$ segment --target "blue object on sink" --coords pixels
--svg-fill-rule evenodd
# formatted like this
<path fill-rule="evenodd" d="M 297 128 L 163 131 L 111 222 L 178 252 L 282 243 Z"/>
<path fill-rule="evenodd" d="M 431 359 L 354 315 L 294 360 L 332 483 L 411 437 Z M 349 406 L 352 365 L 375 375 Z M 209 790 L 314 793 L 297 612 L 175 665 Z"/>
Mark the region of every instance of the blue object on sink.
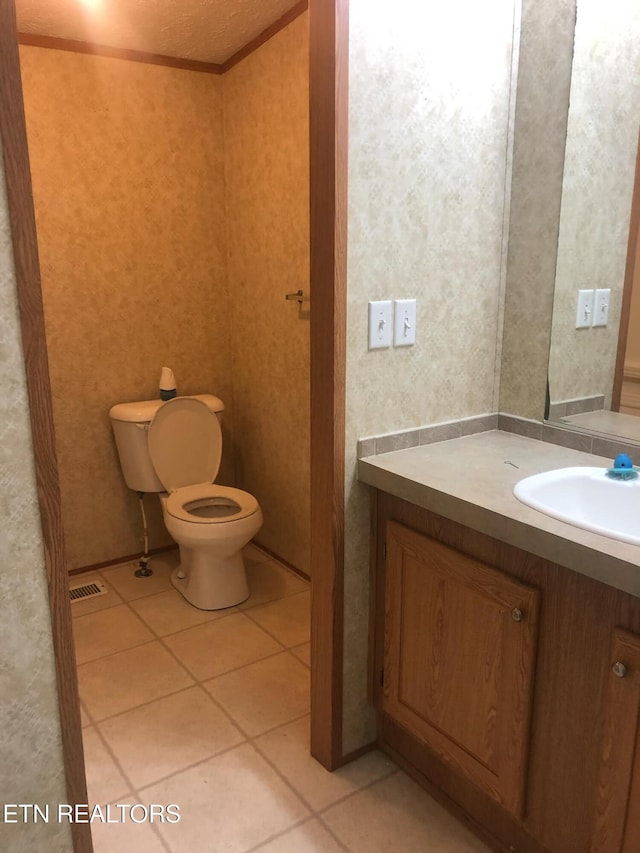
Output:
<path fill-rule="evenodd" d="M 612 478 L 625 480 L 632 479 L 638 476 L 638 471 L 633 465 L 633 463 L 629 455 L 625 453 L 620 453 L 615 458 L 613 465 L 613 467 L 607 470 L 607 476 Z"/>

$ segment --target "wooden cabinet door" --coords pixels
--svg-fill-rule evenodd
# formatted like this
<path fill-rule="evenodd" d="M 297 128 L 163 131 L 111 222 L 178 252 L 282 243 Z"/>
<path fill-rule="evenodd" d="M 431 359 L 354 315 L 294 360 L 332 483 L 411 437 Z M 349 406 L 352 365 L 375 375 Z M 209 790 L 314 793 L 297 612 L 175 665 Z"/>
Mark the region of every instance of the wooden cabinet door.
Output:
<path fill-rule="evenodd" d="M 523 809 L 536 648 L 539 592 L 493 568 L 394 522 L 387 523 L 384 686 L 381 710 L 429 746 L 442 760 L 451 764 L 511 812 L 519 816 Z"/>
<path fill-rule="evenodd" d="M 610 657 L 611 667 L 605 692 L 601 757 L 596 813 L 591 849 L 592 853 L 636 853 L 640 850 L 640 637 L 620 628 L 614 630 Z"/>

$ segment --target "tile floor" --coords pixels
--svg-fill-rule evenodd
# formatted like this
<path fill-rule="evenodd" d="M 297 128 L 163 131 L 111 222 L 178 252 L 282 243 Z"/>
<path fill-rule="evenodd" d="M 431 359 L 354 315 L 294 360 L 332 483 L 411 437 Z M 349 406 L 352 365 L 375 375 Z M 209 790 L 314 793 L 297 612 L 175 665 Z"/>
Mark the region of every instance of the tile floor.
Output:
<path fill-rule="evenodd" d="M 177 556 L 173 554 L 152 560 L 153 577 L 136 579 L 132 563 L 95 573 L 108 586 L 108 595 L 72 603 L 89 799 L 91 804 L 177 804 L 181 810 L 179 823 L 148 822 L 140 808 L 126 822 L 92 823 L 95 853 L 221 853 L 259 850 L 274 853 L 330 853 L 334 851 L 412 853 L 479 853 L 488 849 L 450 816 L 384 754 L 373 751 L 331 775 L 309 756 L 309 585 L 250 544 L 245 552 L 251 596 L 243 605 L 220 612 L 204 612 L 191 607 L 170 585 L 169 575 Z"/>

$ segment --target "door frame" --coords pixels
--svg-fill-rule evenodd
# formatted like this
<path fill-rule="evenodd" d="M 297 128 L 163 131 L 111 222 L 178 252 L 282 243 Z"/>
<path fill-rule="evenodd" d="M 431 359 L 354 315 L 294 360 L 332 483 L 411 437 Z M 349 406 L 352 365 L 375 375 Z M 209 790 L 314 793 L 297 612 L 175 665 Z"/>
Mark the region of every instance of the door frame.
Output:
<path fill-rule="evenodd" d="M 311 754 L 329 770 L 342 764 L 343 660 L 343 579 L 344 571 L 346 332 L 348 96 L 348 0 L 310 0 L 310 245 L 312 305 L 311 322 Z"/>
<path fill-rule="evenodd" d="M 346 326 L 348 0 L 309 0 L 310 54 L 310 274 L 313 303 L 311 329 L 311 752 L 327 769 L 335 769 L 342 761 L 344 477 Z M 36 479 L 46 563 L 68 802 L 87 803 L 76 666 L 68 587 L 39 262 L 21 80 L 14 0 L 0 0 L 0 139 L 2 143 L 35 462 Z M 71 824 L 74 849 L 78 853 L 92 850 L 89 824 Z"/>
<path fill-rule="evenodd" d="M 20 71 L 14 0 L 0 0 L 0 140 L 2 145 L 6 186 L 27 386 L 36 481 L 48 586 L 64 765 L 68 803 L 87 803 L 87 795 L 75 654 L 72 631 L 68 578 L 66 567 L 63 527 L 52 409 L 37 240 Z M 92 853 L 92 844 L 89 824 L 72 823 L 70 827 L 74 851 Z"/>

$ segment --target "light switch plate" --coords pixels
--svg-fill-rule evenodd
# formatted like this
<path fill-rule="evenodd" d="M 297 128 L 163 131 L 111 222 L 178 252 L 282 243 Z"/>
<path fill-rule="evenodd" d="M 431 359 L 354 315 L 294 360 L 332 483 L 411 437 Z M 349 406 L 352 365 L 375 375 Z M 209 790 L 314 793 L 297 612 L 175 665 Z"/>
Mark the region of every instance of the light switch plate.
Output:
<path fill-rule="evenodd" d="M 394 346 L 398 347 L 414 345 L 416 340 L 416 299 L 402 299 L 394 301 Z"/>
<path fill-rule="evenodd" d="M 611 294 L 611 290 L 607 288 L 605 289 L 596 289 L 595 294 L 595 305 L 593 317 L 593 326 L 606 326 L 608 322 L 609 310 Z"/>
<path fill-rule="evenodd" d="M 578 291 L 578 301 L 575 327 L 580 328 L 591 327 L 593 323 L 594 308 L 595 290 L 590 290 L 582 289 Z"/>
<path fill-rule="evenodd" d="M 368 302 L 368 341 L 369 349 L 387 348 L 391 346 L 392 342 L 392 304 L 391 300 L 381 300 Z"/>

